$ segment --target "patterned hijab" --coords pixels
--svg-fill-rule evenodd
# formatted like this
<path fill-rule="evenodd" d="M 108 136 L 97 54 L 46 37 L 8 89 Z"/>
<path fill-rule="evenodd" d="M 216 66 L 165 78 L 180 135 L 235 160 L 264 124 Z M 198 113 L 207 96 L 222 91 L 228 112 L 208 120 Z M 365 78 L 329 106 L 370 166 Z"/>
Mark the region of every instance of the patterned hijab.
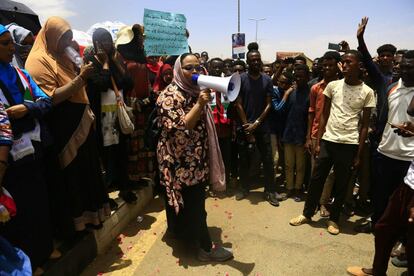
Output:
<path fill-rule="evenodd" d="M 50 17 L 38 34 L 35 42 L 26 62 L 26 68 L 34 80 L 45 93 L 52 97 L 54 94 L 56 89 L 65 85 L 73 80 L 77 75 L 74 65 L 65 54 L 58 53 L 58 44 L 63 35 L 71 30 L 69 23 L 60 17 Z M 85 88 L 84 86 L 80 90 L 69 98 L 69 102 L 87 104 L 89 103 Z"/>
<path fill-rule="evenodd" d="M 198 96 L 200 92 L 200 88 L 199 86 L 192 83 L 192 82 L 185 78 L 182 67 L 181 60 L 181 56 L 179 56 L 176 61 L 174 67 L 174 73 L 173 82 L 184 91 L 190 94 L 191 96 L 196 97 Z"/>

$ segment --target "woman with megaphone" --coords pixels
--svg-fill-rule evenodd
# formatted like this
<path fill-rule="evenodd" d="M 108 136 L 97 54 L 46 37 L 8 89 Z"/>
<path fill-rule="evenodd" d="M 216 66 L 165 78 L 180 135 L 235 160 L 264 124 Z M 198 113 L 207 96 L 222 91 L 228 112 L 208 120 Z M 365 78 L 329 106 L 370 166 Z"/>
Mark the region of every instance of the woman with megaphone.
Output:
<path fill-rule="evenodd" d="M 191 242 L 195 242 L 198 248 L 197 257 L 199 261 L 226 261 L 233 257 L 231 250 L 223 247 L 213 247 L 206 221 L 205 198 L 205 189 L 209 180 L 214 190 L 221 191 L 225 190 L 225 172 L 211 110 L 208 104 L 211 99 L 211 92 L 208 88 L 201 91 L 200 87 L 192 82 L 193 74 L 199 74 L 202 69 L 196 56 L 192 54 L 183 54 L 175 61 L 173 82 L 162 91 L 157 99 L 158 119 L 161 132 L 157 148 L 157 156 L 159 164 L 161 184 L 165 186 L 166 196 L 166 205 L 168 232 L 178 238 Z"/>

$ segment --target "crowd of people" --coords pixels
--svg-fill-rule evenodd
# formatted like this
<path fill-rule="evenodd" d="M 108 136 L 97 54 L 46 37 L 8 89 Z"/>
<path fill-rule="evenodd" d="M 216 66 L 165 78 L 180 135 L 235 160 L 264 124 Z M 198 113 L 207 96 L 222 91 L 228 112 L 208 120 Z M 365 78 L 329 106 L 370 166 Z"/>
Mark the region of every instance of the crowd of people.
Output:
<path fill-rule="evenodd" d="M 366 222 L 355 227 L 356 232 L 375 232 L 375 255 L 372 268 L 351 267 L 347 270 L 354 275 L 386 275 L 390 255 L 398 266 L 408 266 L 409 273 L 414 273 L 414 139 L 414 62 L 414 50 L 399 50 L 389 43 L 378 48 L 376 57 L 372 57 L 364 41 L 364 33 L 369 19 L 363 18 L 357 29 L 358 50 L 352 50 L 344 40 L 341 51 L 328 51 L 308 66 L 306 57 L 298 56 L 263 65 L 258 43 L 249 43 L 246 61 L 211 57 L 205 51 L 200 54 L 190 51 L 179 56 L 146 56 L 144 49 L 144 28 L 138 24 L 121 28 L 114 41 L 108 29 L 97 28 L 92 35 L 93 44 L 83 51 L 83 65 L 74 62 L 69 53 L 73 50 L 79 51 L 68 22 L 58 17 L 50 17 L 36 36 L 14 23 L 0 28 L 0 222 L 0 246 L 20 248 L 8 253 L 30 260 L 34 275 L 43 274 L 42 265 L 50 258 L 60 258 L 61 254 L 53 241 L 73 239 L 91 229 L 99 229 L 112 210 L 118 207 L 116 202 L 108 197 L 108 192 L 116 189 L 123 200 L 131 205 L 138 200 L 133 189 L 152 180 L 165 202 L 169 235 L 196 244 L 196 256 L 201 261 L 226 261 L 234 256 L 229 248 L 213 246 L 206 222 L 205 197 L 222 193 L 241 201 L 248 197 L 253 183 L 262 176 L 265 200 L 274 207 L 290 198 L 298 202 L 305 201 L 303 213 L 288 222 L 294 227 L 309 223 L 317 211 L 328 219 L 327 230 L 332 235 L 340 234 L 340 213 L 351 216 L 357 212 L 365 214 Z M 231 103 L 225 94 L 211 89 L 201 89 L 193 80 L 194 74 L 207 74 L 218 78 L 240 73 L 241 87 L 237 99 Z M 121 125 L 119 111 L 126 110 L 133 127 L 129 132 Z M 1 269 L 13 269 L 13 259 L 0 251 Z"/>

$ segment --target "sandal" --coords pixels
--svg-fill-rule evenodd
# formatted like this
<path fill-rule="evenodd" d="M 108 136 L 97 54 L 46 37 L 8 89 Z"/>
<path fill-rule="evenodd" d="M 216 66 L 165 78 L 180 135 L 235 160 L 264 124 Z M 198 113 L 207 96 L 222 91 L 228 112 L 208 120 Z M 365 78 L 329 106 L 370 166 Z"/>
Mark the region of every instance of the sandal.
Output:
<path fill-rule="evenodd" d="M 325 206 L 326 205 L 321 205 L 320 210 L 320 216 L 323 217 L 329 217 L 330 215 L 330 213 Z"/>
<path fill-rule="evenodd" d="M 349 275 L 358 276 L 368 276 L 373 275 L 373 273 L 372 269 L 365 268 L 359 267 L 349 267 L 348 266 L 347 271 Z"/>

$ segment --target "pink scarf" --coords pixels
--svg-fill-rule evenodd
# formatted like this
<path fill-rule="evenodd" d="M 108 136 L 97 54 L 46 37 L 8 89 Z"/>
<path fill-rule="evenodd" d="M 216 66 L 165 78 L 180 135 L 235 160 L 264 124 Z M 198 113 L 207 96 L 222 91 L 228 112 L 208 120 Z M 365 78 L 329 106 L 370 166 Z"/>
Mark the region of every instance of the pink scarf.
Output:
<path fill-rule="evenodd" d="M 219 145 L 218 138 L 215 127 L 214 120 L 212 112 L 210 105 L 205 105 L 205 112 L 206 116 L 205 118 L 206 122 L 208 139 L 209 151 L 209 169 L 210 183 L 214 191 L 223 191 L 226 189 L 225 170 L 224 164 L 221 153 Z M 181 56 L 177 58 L 174 67 L 174 81 L 180 88 L 194 97 L 198 96 L 200 92 L 200 87 L 192 83 L 192 82 L 185 78 L 183 72 L 181 64 Z"/>

